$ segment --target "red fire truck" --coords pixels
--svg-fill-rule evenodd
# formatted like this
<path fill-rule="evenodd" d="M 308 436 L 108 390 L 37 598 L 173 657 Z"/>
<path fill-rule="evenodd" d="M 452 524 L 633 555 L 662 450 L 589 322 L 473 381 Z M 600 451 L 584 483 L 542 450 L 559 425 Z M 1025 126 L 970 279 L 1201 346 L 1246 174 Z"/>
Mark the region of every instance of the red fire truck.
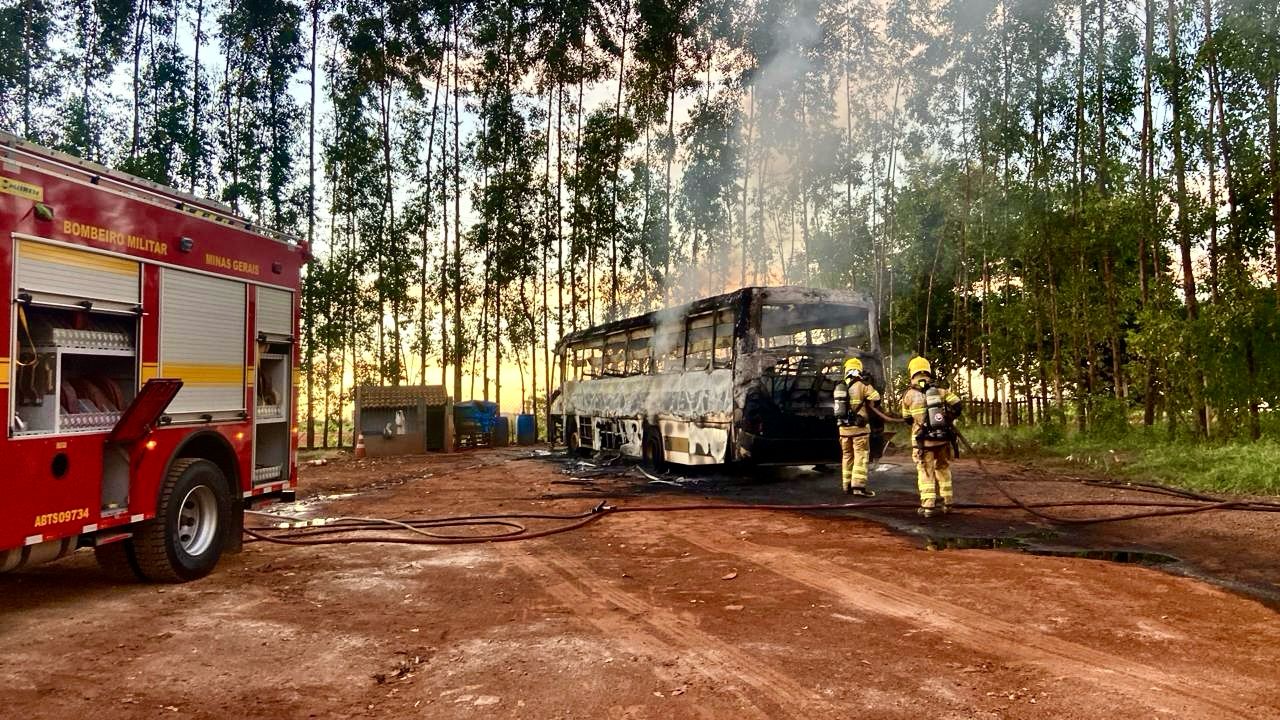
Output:
<path fill-rule="evenodd" d="M 260 502 L 290 498 L 296 485 L 298 321 L 300 274 L 308 252 L 303 244 L 249 223 L 223 205 L 0 134 L 0 289 L 11 305 L 0 317 L 0 402 L 8 411 L 8 431 L 1 437 L 0 572 L 58 558 L 91 546 L 104 569 L 153 581 L 180 583 L 211 572 L 223 552 L 239 550 L 244 510 Z"/>

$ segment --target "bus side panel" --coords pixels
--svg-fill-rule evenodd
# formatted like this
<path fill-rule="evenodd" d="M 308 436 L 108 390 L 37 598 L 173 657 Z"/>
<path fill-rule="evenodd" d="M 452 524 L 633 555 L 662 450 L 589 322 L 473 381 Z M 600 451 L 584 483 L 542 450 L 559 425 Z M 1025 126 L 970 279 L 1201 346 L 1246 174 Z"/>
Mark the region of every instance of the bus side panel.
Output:
<path fill-rule="evenodd" d="M 681 420 L 664 420 L 660 422 L 664 453 L 664 459 L 668 462 L 685 465 L 709 465 L 726 463 L 729 437 L 728 427 Z"/>

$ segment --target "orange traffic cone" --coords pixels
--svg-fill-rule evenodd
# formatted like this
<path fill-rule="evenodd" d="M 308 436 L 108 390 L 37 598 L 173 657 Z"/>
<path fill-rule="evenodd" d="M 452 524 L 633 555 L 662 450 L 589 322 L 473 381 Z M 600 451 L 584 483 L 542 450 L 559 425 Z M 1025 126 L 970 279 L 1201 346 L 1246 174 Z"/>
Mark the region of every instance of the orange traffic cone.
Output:
<path fill-rule="evenodd" d="M 366 457 L 366 451 L 363 433 L 358 434 L 355 450 L 355 458 L 361 459 Z"/>

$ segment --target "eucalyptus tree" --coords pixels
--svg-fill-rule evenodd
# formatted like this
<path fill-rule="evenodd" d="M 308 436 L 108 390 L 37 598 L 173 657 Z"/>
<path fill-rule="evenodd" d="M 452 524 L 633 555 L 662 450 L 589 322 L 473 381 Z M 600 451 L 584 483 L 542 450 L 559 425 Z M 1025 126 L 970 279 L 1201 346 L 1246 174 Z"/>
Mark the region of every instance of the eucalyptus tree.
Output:
<path fill-rule="evenodd" d="M 48 0 L 19 0 L 0 9 L 0 121 L 5 129 L 27 138 L 48 141 L 53 137 L 55 121 L 44 110 L 60 90 L 56 70 L 57 54 L 52 43 L 56 21 L 57 6 Z"/>
<path fill-rule="evenodd" d="M 134 0 L 74 0 L 67 6 L 69 31 L 73 41 L 60 62 L 76 79 L 78 87 L 64 89 L 65 98 L 60 107 L 62 122 L 57 149 L 91 160 L 101 162 L 105 160 L 103 153 L 105 146 L 103 115 L 109 113 L 110 98 L 107 87 L 112 71 L 123 58 L 129 37 L 129 19 L 132 15 Z"/>

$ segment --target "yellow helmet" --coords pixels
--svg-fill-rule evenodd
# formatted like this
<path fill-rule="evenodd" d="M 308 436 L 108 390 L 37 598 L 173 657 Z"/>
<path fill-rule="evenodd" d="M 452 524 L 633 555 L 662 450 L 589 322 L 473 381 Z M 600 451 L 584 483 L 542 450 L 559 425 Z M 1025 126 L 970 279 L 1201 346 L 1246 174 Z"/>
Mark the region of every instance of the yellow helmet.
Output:
<path fill-rule="evenodd" d="M 863 365 L 860 359 L 855 357 L 850 357 L 844 363 L 843 369 L 846 375 L 855 370 L 861 372 L 863 368 Z"/>
<path fill-rule="evenodd" d="M 926 358 L 919 356 L 910 360 L 908 368 L 908 372 L 909 378 L 914 379 L 917 374 L 924 373 L 928 373 L 932 376 L 932 371 L 930 363 Z"/>

